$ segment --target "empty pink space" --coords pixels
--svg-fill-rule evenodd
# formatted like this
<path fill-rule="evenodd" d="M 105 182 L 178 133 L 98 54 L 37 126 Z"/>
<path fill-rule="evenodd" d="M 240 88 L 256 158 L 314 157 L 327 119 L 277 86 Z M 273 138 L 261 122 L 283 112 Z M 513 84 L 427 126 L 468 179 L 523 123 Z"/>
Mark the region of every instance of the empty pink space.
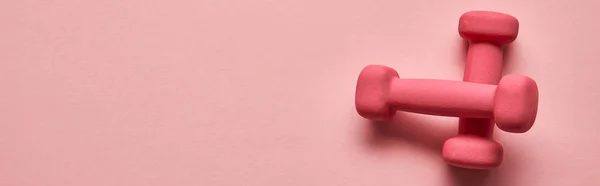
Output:
<path fill-rule="evenodd" d="M 450 1 L 326 0 L 282 1 L 258 0 L 105 0 L 101 1 L 63 0 L 16 0 L 0 2 L 0 186 L 295 186 L 389 186 L 408 185 L 431 186 L 564 186 L 597 186 L 600 178 L 600 127 L 597 117 L 600 106 L 599 70 L 600 32 L 600 1 L 592 0 L 501 1 L 481 0 Z M 494 137 L 503 147 L 503 163 L 490 171 L 466 170 L 447 165 L 441 155 L 443 143 L 458 133 L 458 118 L 429 116 L 399 112 L 387 123 L 372 123 L 359 116 L 354 105 L 356 82 L 362 68 L 370 64 L 388 65 L 404 78 L 426 78 L 462 81 L 467 49 L 457 30 L 460 14 L 473 10 L 489 10 L 510 14 L 519 20 L 519 37 L 505 49 L 505 74 L 523 74 L 535 80 L 539 89 L 539 106 L 535 123 L 527 133 L 507 133 L 495 127 Z"/>

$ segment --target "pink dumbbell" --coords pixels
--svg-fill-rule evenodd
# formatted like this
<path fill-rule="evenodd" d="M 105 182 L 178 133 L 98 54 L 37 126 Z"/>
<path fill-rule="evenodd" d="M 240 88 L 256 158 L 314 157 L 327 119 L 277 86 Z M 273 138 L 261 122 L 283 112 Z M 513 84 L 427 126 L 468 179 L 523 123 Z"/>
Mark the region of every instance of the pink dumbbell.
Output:
<path fill-rule="evenodd" d="M 514 41 L 517 37 L 518 33 L 519 23 L 517 19 L 509 15 L 501 13 L 485 11 L 472 11 L 463 14 L 459 19 L 459 24 L 458 28 L 460 36 L 469 41 L 469 47 L 467 55 L 464 79 L 466 81 L 491 84 L 497 84 L 502 75 L 503 57 L 503 46 Z"/>
<path fill-rule="evenodd" d="M 538 91 L 535 81 L 528 77 L 519 75 L 509 75 L 504 77 L 498 85 L 492 85 L 457 81 L 425 79 L 400 79 L 396 71 L 389 67 L 377 65 L 369 65 L 361 71 L 357 82 L 355 102 L 358 113 L 364 118 L 381 121 L 391 119 L 397 110 L 433 115 L 480 118 L 495 118 L 500 129 L 508 131 L 517 131 L 528 130 L 534 122 L 537 114 Z"/>
<path fill-rule="evenodd" d="M 486 11 L 471 11 L 465 13 L 460 17 L 458 29 L 460 36 L 469 41 L 469 48 L 465 66 L 464 81 L 489 84 L 498 84 L 502 76 L 503 60 L 503 46 L 515 40 L 518 34 L 519 22 L 515 17 L 503 13 Z M 494 126 L 493 128 L 493 119 L 471 118 L 467 118 L 463 117 L 459 119 L 459 135 L 451 138 L 446 141 L 443 146 L 442 155 L 445 161 L 452 165 L 465 168 L 482 169 L 488 169 L 496 167 L 501 163 L 503 154 L 503 147 L 492 139 Z M 527 130 L 514 130 L 511 132 L 524 132 Z"/>

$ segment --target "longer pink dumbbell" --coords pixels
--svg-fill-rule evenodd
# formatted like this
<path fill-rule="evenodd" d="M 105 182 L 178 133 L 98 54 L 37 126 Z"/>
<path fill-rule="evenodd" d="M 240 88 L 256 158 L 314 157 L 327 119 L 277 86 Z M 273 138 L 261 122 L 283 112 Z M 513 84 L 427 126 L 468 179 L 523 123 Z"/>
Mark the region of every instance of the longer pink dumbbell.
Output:
<path fill-rule="evenodd" d="M 374 120 L 388 120 L 392 118 L 397 110 L 433 115 L 480 118 L 495 118 L 500 129 L 508 131 L 519 131 L 529 129 L 535 120 L 537 112 L 538 92 L 536 83 L 529 77 L 518 75 L 509 75 L 503 78 L 498 85 L 493 85 L 447 80 L 419 79 L 400 79 L 396 71 L 389 67 L 377 65 L 369 65 L 362 70 L 357 81 L 355 104 L 357 111 L 362 117 Z"/>
<path fill-rule="evenodd" d="M 460 17 L 458 29 L 460 36 L 469 41 L 469 47 L 465 66 L 464 81 L 491 84 L 498 84 L 501 78 L 503 65 L 503 46 L 514 41 L 518 36 L 519 22 L 515 17 L 503 13 L 487 11 L 471 11 L 465 13 Z M 465 168 L 482 169 L 488 169 L 496 167 L 501 163 L 503 154 L 503 147 L 492 139 L 494 126 L 493 128 L 493 119 L 471 118 L 464 117 L 459 119 L 459 135 L 451 138 L 446 141 L 443 146 L 442 155 L 445 161 L 452 165 Z M 515 130 L 514 132 L 524 132 L 527 130 Z"/>

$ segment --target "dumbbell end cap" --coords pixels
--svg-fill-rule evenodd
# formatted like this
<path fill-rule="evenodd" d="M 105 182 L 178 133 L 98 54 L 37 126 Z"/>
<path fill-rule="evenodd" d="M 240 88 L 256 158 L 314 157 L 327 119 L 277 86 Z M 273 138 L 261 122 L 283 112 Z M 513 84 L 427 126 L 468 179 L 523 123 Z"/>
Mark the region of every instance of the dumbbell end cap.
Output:
<path fill-rule="evenodd" d="M 371 120 L 382 121 L 390 120 L 395 115 L 395 111 L 388 104 L 388 97 L 391 81 L 400 77 L 394 69 L 389 67 L 378 65 L 368 65 L 360 72 L 357 83 L 355 98 L 355 104 L 358 114 L 363 117 Z"/>
<path fill-rule="evenodd" d="M 490 42 L 501 45 L 507 44 L 514 41 L 517 38 L 519 26 L 518 20 L 514 17 L 510 15 L 498 12 L 486 11 L 470 11 L 463 14 L 459 19 L 459 24 L 458 29 L 461 37 L 472 42 Z"/>
<path fill-rule="evenodd" d="M 478 169 L 485 170 L 492 169 L 500 165 L 503 159 L 503 147 L 499 143 L 492 140 L 476 136 L 460 135 L 461 136 L 456 136 L 449 139 L 443 144 L 442 155 L 446 163 L 458 167 L 470 169 Z"/>
<path fill-rule="evenodd" d="M 499 128 L 504 131 L 514 133 L 524 133 L 531 129 L 536 119 L 538 107 L 538 88 L 536 82 L 529 77 L 521 75 L 511 74 L 513 75 L 507 75 L 500 80 L 496 91 L 494 113 L 494 120 Z"/>

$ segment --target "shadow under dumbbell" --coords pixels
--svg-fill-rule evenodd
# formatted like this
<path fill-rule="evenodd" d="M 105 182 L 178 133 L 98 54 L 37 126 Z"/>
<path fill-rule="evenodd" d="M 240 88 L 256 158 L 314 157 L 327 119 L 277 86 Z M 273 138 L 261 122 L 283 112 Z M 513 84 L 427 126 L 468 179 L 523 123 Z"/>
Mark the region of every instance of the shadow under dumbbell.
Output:
<path fill-rule="evenodd" d="M 437 153 L 440 153 L 444 142 L 449 138 L 457 134 L 457 124 L 458 120 L 447 121 L 443 122 L 428 120 L 417 114 L 398 112 L 394 118 L 394 119 L 388 122 L 370 122 L 369 125 L 371 135 L 367 139 L 370 145 L 381 148 L 395 141 L 403 141 L 412 144 L 423 146 Z"/>
<path fill-rule="evenodd" d="M 515 180 L 518 180 L 519 176 L 522 176 L 521 168 L 524 163 L 518 158 L 524 155 L 509 150 L 504 152 L 504 159 L 502 165 L 494 169 L 490 170 L 478 170 L 466 169 L 452 166 L 448 165 L 448 177 L 451 178 L 451 182 L 450 186 L 510 186 L 515 185 Z"/>
<path fill-rule="evenodd" d="M 517 69 L 519 58 L 518 54 L 516 54 L 516 49 L 518 46 L 518 40 L 515 41 L 505 46 L 503 52 L 503 59 L 504 64 L 503 75 L 508 74 L 512 74 L 515 68 L 516 69 Z"/>
<path fill-rule="evenodd" d="M 466 169 L 458 167 L 448 165 L 449 175 L 453 180 L 453 186 L 482 186 L 486 185 L 486 180 L 490 174 L 490 170 L 480 170 Z"/>
<path fill-rule="evenodd" d="M 469 47 L 469 42 L 460 37 L 457 37 L 458 41 L 457 42 L 458 45 L 457 45 L 453 47 L 456 51 L 457 52 L 453 52 L 458 56 L 455 56 L 455 60 L 456 62 L 460 67 L 460 69 L 464 69 L 465 65 L 466 57 L 467 59 L 467 54 Z"/>
<path fill-rule="evenodd" d="M 423 146 L 437 154 L 441 157 L 441 152 L 444 142 L 457 134 L 458 118 L 439 121 L 437 120 L 430 120 L 431 116 L 424 116 L 417 114 L 398 112 L 393 120 L 388 122 L 369 122 L 370 135 L 367 140 L 371 147 L 381 149 L 381 148 L 392 147 L 399 142 L 403 142 Z M 491 184 L 486 182 L 490 176 L 490 170 L 478 170 L 468 169 L 447 165 L 449 177 L 453 186 L 479 186 Z M 499 172 L 495 171 L 496 175 Z"/>

